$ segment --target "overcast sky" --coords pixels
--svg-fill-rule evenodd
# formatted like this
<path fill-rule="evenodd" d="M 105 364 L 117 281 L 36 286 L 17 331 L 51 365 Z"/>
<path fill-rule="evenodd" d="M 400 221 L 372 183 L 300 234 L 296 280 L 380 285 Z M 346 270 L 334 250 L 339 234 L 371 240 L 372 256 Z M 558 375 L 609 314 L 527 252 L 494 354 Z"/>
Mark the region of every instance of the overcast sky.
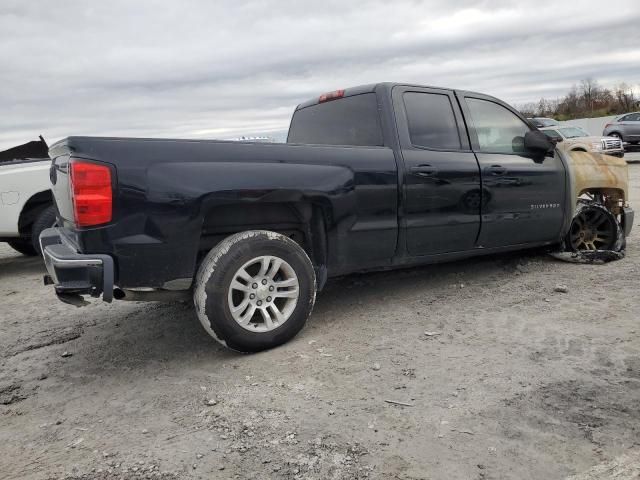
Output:
<path fill-rule="evenodd" d="M 364 83 L 396 81 L 469 89 L 488 93 L 514 104 L 563 94 L 582 78 L 591 77 L 608 86 L 622 81 L 640 85 L 640 0 L 592 1 L 409 1 L 317 0 L 312 2 L 289 0 L 141 1 L 69 1 L 1 0 L 0 9 L 0 150 L 44 135 L 50 143 L 68 135 L 91 135 L 205 138 L 227 138 L 243 135 L 283 135 L 294 105 L 323 92 Z"/>

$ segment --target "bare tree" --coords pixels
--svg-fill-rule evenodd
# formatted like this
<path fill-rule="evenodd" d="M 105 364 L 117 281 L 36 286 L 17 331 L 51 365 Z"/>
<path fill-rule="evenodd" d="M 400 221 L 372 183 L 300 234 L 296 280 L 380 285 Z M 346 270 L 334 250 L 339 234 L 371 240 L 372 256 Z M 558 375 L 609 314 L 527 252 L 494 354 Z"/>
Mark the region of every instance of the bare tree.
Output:
<path fill-rule="evenodd" d="M 624 82 L 612 89 L 604 88 L 594 79 L 588 78 L 580 81 L 579 86 L 574 84 L 566 95 L 560 98 L 552 100 L 542 98 L 537 102 L 526 103 L 520 106 L 519 110 L 528 117 L 554 117 L 562 120 L 576 118 L 611 115 L 624 113 L 640 107 L 640 99 L 634 89 Z"/>
<path fill-rule="evenodd" d="M 589 78 L 581 80 L 581 90 L 586 110 L 590 110 L 593 114 L 594 104 L 594 99 L 597 95 L 600 88 L 597 81 L 590 77 Z"/>
<path fill-rule="evenodd" d="M 633 89 L 623 82 L 616 87 L 614 91 L 615 98 L 617 102 L 619 107 L 622 111 L 626 111 L 633 110 L 637 103 Z"/>

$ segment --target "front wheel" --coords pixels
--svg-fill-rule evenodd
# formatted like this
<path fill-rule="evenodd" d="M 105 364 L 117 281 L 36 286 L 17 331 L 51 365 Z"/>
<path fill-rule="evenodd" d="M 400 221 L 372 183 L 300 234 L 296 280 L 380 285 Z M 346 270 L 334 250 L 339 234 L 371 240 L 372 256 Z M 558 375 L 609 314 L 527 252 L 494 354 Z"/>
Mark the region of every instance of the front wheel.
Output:
<path fill-rule="evenodd" d="M 315 302 L 316 282 L 313 266 L 305 251 L 295 242 L 286 236 L 268 231 L 255 230 L 243 232 L 230 236 L 211 250 L 200 265 L 195 282 L 194 301 L 198 318 L 205 329 L 214 339 L 231 349 L 242 352 L 255 352 L 272 348 L 287 342 L 303 328 Z"/>
<path fill-rule="evenodd" d="M 575 251 L 593 251 L 598 250 L 621 251 L 624 247 L 625 239 L 621 228 L 615 216 L 603 205 L 594 201 L 580 201 L 577 208 L 568 233 L 566 243 L 570 250 Z"/>
<path fill-rule="evenodd" d="M 621 141 L 623 141 L 623 138 L 621 134 L 617 132 L 614 132 L 607 135 L 608 136 L 617 138 Z"/>

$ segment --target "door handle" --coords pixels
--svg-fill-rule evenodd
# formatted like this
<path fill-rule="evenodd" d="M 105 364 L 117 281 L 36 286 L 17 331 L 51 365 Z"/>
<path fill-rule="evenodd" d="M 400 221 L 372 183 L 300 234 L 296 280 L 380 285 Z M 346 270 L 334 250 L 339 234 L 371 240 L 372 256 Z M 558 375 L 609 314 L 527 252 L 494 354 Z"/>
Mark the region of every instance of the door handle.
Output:
<path fill-rule="evenodd" d="M 414 166 L 410 168 L 411 173 L 419 176 L 428 177 L 434 176 L 438 172 L 437 168 L 427 164 L 422 165 Z"/>
<path fill-rule="evenodd" d="M 493 165 L 485 168 L 485 172 L 492 175 L 502 175 L 506 173 L 507 169 L 504 167 L 500 165 Z"/>

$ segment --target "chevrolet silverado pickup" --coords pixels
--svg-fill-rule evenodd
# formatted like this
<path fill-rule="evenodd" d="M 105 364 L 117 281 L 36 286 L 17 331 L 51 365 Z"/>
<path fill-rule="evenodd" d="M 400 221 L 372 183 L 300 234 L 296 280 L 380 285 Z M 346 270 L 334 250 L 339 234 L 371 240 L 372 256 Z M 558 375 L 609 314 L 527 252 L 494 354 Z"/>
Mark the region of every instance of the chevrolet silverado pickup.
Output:
<path fill-rule="evenodd" d="M 284 344 L 302 329 L 327 278 L 354 272 L 433 263 L 492 253 L 543 246 L 573 250 L 620 249 L 631 228 L 634 214 L 627 202 L 627 166 L 623 159 L 585 152 L 562 152 L 515 110 L 496 98 L 472 92 L 392 83 L 381 83 L 331 92 L 302 103 L 294 110 L 286 145 L 193 140 L 69 137 L 50 147 L 51 175 L 58 226 L 44 231 L 40 237 L 48 273 L 44 282 L 53 284 L 61 300 L 80 305 L 88 295 L 105 299 L 154 300 L 193 297 L 197 316 L 210 336 L 232 349 L 249 353 Z"/>

